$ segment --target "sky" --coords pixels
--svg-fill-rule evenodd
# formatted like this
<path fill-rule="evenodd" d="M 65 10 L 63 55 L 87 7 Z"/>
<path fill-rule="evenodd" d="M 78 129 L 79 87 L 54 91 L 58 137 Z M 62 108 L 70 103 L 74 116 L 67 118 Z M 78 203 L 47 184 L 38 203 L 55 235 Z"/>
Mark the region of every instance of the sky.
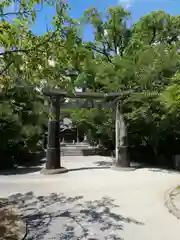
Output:
<path fill-rule="evenodd" d="M 130 23 L 132 23 L 136 21 L 142 16 L 151 12 L 155 10 L 162 10 L 172 15 L 180 15 L 180 0 L 67 0 L 68 3 L 71 8 L 71 10 L 69 13 L 71 17 L 75 18 L 79 18 L 87 8 L 93 6 L 95 7 L 102 12 L 106 12 L 104 10 L 110 6 L 120 5 L 131 12 L 132 16 L 131 15 Z M 36 24 L 32 27 L 32 30 L 35 34 L 40 35 L 44 33 L 49 25 L 52 19 L 52 16 L 55 15 L 55 10 L 52 8 L 45 6 L 44 6 L 42 10 L 38 13 L 37 18 Z M 92 40 L 92 29 L 88 27 L 85 29 L 83 29 L 83 38 L 86 40 Z"/>

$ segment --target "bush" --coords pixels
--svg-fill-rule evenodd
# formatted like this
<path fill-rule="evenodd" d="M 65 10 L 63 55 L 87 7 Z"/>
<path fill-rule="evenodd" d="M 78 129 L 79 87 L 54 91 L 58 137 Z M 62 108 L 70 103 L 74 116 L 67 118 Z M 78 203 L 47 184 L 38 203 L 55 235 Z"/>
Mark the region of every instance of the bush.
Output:
<path fill-rule="evenodd" d="M 23 164 L 23 161 L 27 161 L 26 156 L 30 153 L 34 153 L 38 151 L 42 150 L 42 137 L 44 126 L 45 121 L 46 123 L 46 110 L 44 106 L 44 100 L 38 92 L 33 89 L 24 89 L 26 88 L 19 89 L 14 87 L 5 91 L 2 91 L 0 95 L 1 100 L 0 107 L 0 158 L 1 160 L 0 165 L 0 169 L 8 168 L 13 167 L 15 163 L 18 164 Z"/>

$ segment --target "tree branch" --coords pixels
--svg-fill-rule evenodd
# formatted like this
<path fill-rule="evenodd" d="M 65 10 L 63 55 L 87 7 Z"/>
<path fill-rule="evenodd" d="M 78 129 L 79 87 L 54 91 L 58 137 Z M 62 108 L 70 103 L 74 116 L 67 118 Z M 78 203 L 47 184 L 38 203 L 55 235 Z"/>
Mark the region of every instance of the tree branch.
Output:
<path fill-rule="evenodd" d="M 117 56 L 117 45 L 116 32 L 116 27 L 115 23 L 116 17 L 114 12 L 113 17 L 113 28 L 114 32 L 113 36 L 113 40 L 115 53 Z"/>
<path fill-rule="evenodd" d="M 103 43 L 107 44 L 108 50 L 113 51 L 115 50 L 113 49 L 112 49 L 108 40 L 105 35 L 106 34 L 103 34 L 103 38 L 105 42 Z"/>
<path fill-rule="evenodd" d="M 102 49 L 96 47 L 95 45 L 91 44 L 90 45 L 86 46 L 88 45 L 84 46 L 89 49 L 92 49 L 99 53 L 104 55 L 104 57 L 105 55 L 107 59 L 111 64 L 112 62 L 112 61 L 109 55 L 106 50 L 105 47 L 105 46 L 103 46 L 104 48 Z"/>
<path fill-rule="evenodd" d="M 22 11 L 24 12 L 19 11 L 17 12 L 8 12 L 1 14 L 0 13 L 0 17 L 5 17 L 11 15 L 18 15 L 29 14 L 33 12 L 34 11 Z"/>
<path fill-rule="evenodd" d="M 41 47 L 42 46 L 48 42 L 55 36 L 56 32 L 55 30 L 52 35 L 47 39 L 40 43 L 35 46 L 35 47 L 27 49 L 21 49 L 7 50 L 3 52 L 0 53 L 0 56 L 2 56 L 15 53 L 23 53 L 27 54 L 29 52 L 37 50 L 37 48 Z"/>
<path fill-rule="evenodd" d="M 112 63 L 112 61 L 109 55 L 106 50 L 105 44 L 103 44 L 103 53 L 106 57 L 109 62 Z"/>
<path fill-rule="evenodd" d="M 13 63 L 13 61 L 10 61 L 5 67 L 1 72 L 0 70 L 0 76 L 4 74 L 7 70 Z"/>
<path fill-rule="evenodd" d="M 15 16 L 20 15 L 29 14 L 35 12 L 40 12 L 42 10 L 43 6 L 43 1 L 41 1 L 41 4 L 40 9 L 25 11 L 10 12 L 2 13 L 1 12 L 0 17 L 5 17 L 11 15 L 17 15 Z M 18 0 L 19 4 L 20 4 L 20 3 Z"/>
<path fill-rule="evenodd" d="M 47 43 L 54 37 L 55 37 L 57 31 L 58 30 L 54 31 L 52 35 L 48 37 L 49 38 L 40 43 L 35 46 L 35 47 L 27 49 L 20 49 L 8 50 L 1 53 L 0 52 L 0 56 L 11 55 L 9 54 L 18 53 L 23 53 L 28 54 L 29 52 L 37 50 L 37 49 Z M 7 70 L 13 63 L 15 61 L 11 60 L 1 72 L 0 70 L 0 75 L 3 75 Z"/>
<path fill-rule="evenodd" d="M 150 46 L 154 41 L 156 36 L 156 28 L 154 26 L 152 29 L 152 34 L 153 34 L 151 39 L 149 43 Z"/>

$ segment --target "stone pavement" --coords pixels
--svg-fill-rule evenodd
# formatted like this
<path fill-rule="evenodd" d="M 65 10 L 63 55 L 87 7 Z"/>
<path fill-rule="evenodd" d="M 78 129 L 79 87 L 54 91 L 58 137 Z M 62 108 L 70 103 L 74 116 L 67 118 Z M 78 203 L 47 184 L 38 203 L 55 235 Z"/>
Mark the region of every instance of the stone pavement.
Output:
<path fill-rule="evenodd" d="M 164 195 L 167 190 L 177 185 L 180 181 L 180 174 L 159 169 L 141 168 L 134 171 L 127 172 L 115 171 L 110 168 L 112 159 L 104 157 L 96 156 L 82 157 L 64 157 L 62 162 L 64 167 L 71 169 L 67 174 L 46 176 L 42 175 L 39 168 L 33 169 L 29 172 L 23 168 L 17 175 L 0 175 L 0 194 L 5 205 L 9 204 L 17 207 L 23 214 L 24 221 L 27 223 L 28 234 L 26 239 L 31 240 L 66 239 L 79 240 L 83 239 L 96 240 L 114 239 L 137 240 L 167 240 L 171 239 L 176 240 L 180 240 L 179 224 L 179 220 L 172 215 L 164 205 Z"/>

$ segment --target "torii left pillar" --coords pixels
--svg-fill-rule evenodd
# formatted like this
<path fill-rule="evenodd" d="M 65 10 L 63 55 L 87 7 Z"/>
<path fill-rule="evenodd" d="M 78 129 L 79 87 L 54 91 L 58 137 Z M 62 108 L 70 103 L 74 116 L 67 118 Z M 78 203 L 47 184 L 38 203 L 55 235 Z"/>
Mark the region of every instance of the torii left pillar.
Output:
<path fill-rule="evenodd" d="M 44 169 L 43 168 L 42 173 L 47 174 L 53 174 L 64 173 L 68 171 L 67 169 L 62 167 L 61 164 L 61 159 L 60 140 L 60 122 L 59 124 L 60 116 L 60 98 L 56 97 L 50 97 L 49 119 L 48 124 L 48 138 L 46 160 L 46 165 Z"/>

